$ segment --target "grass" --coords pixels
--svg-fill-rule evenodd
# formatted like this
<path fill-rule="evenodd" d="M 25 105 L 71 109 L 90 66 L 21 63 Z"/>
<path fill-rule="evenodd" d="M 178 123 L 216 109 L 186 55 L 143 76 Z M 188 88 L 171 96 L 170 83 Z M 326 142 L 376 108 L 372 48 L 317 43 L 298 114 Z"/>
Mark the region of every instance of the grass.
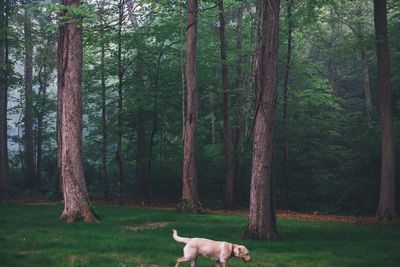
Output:
<path fill-rule="evenodd" d="M 240 233 L 246 227 L 247 217 L 238 215 L 212 214 L 191 215 L 179 214 L 173 211 L 143 208 L 123 207 L 107 205 L 96 205 L 95 210 L 102 216 L 101 223 L 88 224 L 83 222 L 68 224 L 58 219 L 63 207 L 59 205 L 35 205 L 8 203 L 0 203 L 0 266 L 140 266 L 144 267 L 157 266 L 174 266 L 175 259 L 182 254 L 183 245 L 175 242 L 171 236 L 171 229 L 176 228 L 180 235 L 212 238 L 216 240 L 224 240 L 245 245 L 251 252 L 254 261 L 246 264 L 237 259 L 230 259 L 230 266 L 400 266 L 400 225 L 356 225 L 352 224 L 301 222 L 287 219 L 278 221 L 278 231 L 286 238 L 282 241 L 252 241 L 240 239 Z M 197 266 L 210 266 L 213 262 L 200 256 Z"/>

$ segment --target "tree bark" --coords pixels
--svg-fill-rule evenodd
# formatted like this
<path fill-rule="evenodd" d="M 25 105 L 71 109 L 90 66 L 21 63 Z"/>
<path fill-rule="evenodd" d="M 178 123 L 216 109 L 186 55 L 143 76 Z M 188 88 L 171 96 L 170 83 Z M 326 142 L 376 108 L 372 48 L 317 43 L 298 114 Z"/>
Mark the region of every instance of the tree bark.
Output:
<path fill-rule="evenodd" d="M 36 186 L 34 158 L 33 141 L 33 103 L 32 80 L 32 73 L 33 49 L 32 26 L 32 20 L 30 8 L 30 1 L 25 1 L 24 20 L 25 51 L 25 98 L 24 121 L 25 130 L 24 135 L 24 140 L 25 148 L 24 152 L 25 170 L 25 176 L 26 186 L 29 188 L 33 188 Z"/>
<path fill-rule="evenodd" d="M 197 11 L 198 7 L 197 0 L 187 0 L 187 36 L 186 59 L 186 73 L 187 95 L 186 99 L 187 103 L 186 108 L 184 134 L 183 142 L 184 148 L 183 155 L 183 178 L 182 201 L 186 203 L 185 210 L 193 213 L 197 213 L 199 208 L 198 199 L 197 176 L 196 158 L 195 157 L 196 130 L 198 117 L 198 97 L 196 75 L 196 53 L 197 31 Z"/>
<path fill-rule="evenodd" d="M 288 30 L 287 41 L 287 49 L 286 68 L 284 80 L 283 105 L 283 114 L 284 134 L 283 165 L 284 169 L 283 176 L 284 198 L 284 204 L 286 209 L 289 209 L 289 191 L 290 193 L 289 186 L 289 166 L 288 161 L 289 163 L 288 134 L 288 93 L 290 73 L 291 68 L 292 40 L 292 34 L 293 30 L 292 23 L 292 0 L 286 0 Z"/>
<path fill-rule="evenodd" d="M 228 206 L 233 206 L 233 166 L 232 143 L 232 131 L 230 119 L 230 99 L 229 80 L 227 62 L 227 57 L 226 53 L 227 47 L 225 32 L 224 2 L 221 0 L 219 2 L 219 12 L 220 32 L 219 30 L 220 38 L 220 43 L 221 65 L 222 80 L 223 94 L 223 105 L 224 127 L 225 151 L 226 182 L 225 195 L 225 204 Z"/>
<path fill-rule="evenodd" d="M 277 86 L 277 68 L 279 21 L 279 0 L 265 0 L 263 3 L 263 18 L 261 48 L 259 59 L 260 73 L 260 87 L 258 93 L 258 102 L 256 108 L 254 129 L 253 136 L 253 154 L 250 197 L 250 205 L 248 226 L 245 234 L 250 238 L 265 239 L 274 239 L 278 238 L 276 225 L 275 210 L 273 204 L 272 175 L 274 132 Z"/>
<path fill-rule="evenodd" d="M 59 108 L 60 114 L 60 135 L 59 152 L 64 201 L 64 210 L 60 217 L 68 222 L 72 222 L 78 219 L 82 219 L 89 222 L 98 220 L 90 209 L 89 198 L 86 187 L 83 169 L 82 140 L 82 37 L 82 26 L 79 18 L 74 18 L 69 14 L 67 10 L 62 10 L 60 21 L 63 21 L 63 17 L 68 16 L 66 22 L 59 26 L 58 66 L 59 82 L 58 80 L 59 100 L 62 104 Z M 77 8 L 81 5 L 79 0 L 62 0 L 62 4 L 72 8 Z"/>
<path fill-rule="evenodd" d="M 8 32 L 7 34 L 8 26 L 8 13 L 9 5 L 8 0 L 1 0 L 0 9 L 0 78 L 0 196 L 3 196 L 8 190 L 10 186 L 9 168 L 8 161 L 8 146 L 7 123 L 7 116 L 8 84 L 8 70 L 9 66 L 8 61 Z"/>
<path fill-rule="evenodd" d="M 390 84 L 390 62 L 389 47 L 387 27 L 387 18 L 386 1 L 374 0 L 374 15 L 377 51 L 378 78 L 379 98 L 379 104 L 381 131 L 382 133 L 381 138 L 382 142 L 381 147 L 381 178 L 379 204 L 377 212 L 377 216 L 382 219 L 385 218 L 392 218 L 397 217 L 395 201 L 395 178 L 395 158 L 394 135 L 392 112 L 392 100 Z"/>

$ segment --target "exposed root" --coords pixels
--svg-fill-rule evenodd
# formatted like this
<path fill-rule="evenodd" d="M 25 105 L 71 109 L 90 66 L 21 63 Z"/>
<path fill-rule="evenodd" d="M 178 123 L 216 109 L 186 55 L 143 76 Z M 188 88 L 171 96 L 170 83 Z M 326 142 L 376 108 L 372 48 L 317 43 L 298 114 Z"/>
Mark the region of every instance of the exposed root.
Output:
<path fill-rule="evenodd" d="M 68 223 L 72 223 L 75 221 L 82 220 L 89 223 L 94 222 L 99 222 L 98 218 L 92 210 L 88 207 L 83 207 L 79 210 L 70 210 L 67 213 L 65 209 L 60 217 L 60 219 L 64 220 Z"/>

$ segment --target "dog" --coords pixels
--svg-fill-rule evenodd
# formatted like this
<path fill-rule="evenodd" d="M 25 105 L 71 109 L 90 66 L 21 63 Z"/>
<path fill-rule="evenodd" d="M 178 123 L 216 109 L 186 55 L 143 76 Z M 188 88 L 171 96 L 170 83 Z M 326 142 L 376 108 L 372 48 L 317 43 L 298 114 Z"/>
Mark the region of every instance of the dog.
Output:
<path fill-rule="evenodd" d="M 175 267 L 179 267 L 180 262 L 186 262 L 191 261 L 191 267 L 195 267 L 197 258 L 199 254 L 209 258 L 219 263 L 224 267 L 228 267 L 228 260 L 232 257 L 236 257 L 241 258 L 245 263 L 251 260 L 250 254 L 247 248 L 241 245 L 233 244 L 228 242 L 222 241 L 216 241 L 208 239 L 202 238 L 192 238 L 182 237 L 178 236 L 177 231 L 172 229 L 173 233 L 173 238 L 178 242 L 186 244 L 183 250 L 184 256 L 177 259 Z"/>

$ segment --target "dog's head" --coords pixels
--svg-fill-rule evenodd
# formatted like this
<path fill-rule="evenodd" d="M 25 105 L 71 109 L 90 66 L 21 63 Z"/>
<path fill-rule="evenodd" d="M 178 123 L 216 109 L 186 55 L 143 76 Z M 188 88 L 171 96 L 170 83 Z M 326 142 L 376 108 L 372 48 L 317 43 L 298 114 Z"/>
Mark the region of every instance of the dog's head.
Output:
<path fill-rule="evenodd" d="M 245 262 L 247 262 L 251 260 L 251 257 L 249 252 L 247 248 L 241 245 L 238 245 L 234 244 L 233 251 L 233 255 L 240 258 Z"/>

